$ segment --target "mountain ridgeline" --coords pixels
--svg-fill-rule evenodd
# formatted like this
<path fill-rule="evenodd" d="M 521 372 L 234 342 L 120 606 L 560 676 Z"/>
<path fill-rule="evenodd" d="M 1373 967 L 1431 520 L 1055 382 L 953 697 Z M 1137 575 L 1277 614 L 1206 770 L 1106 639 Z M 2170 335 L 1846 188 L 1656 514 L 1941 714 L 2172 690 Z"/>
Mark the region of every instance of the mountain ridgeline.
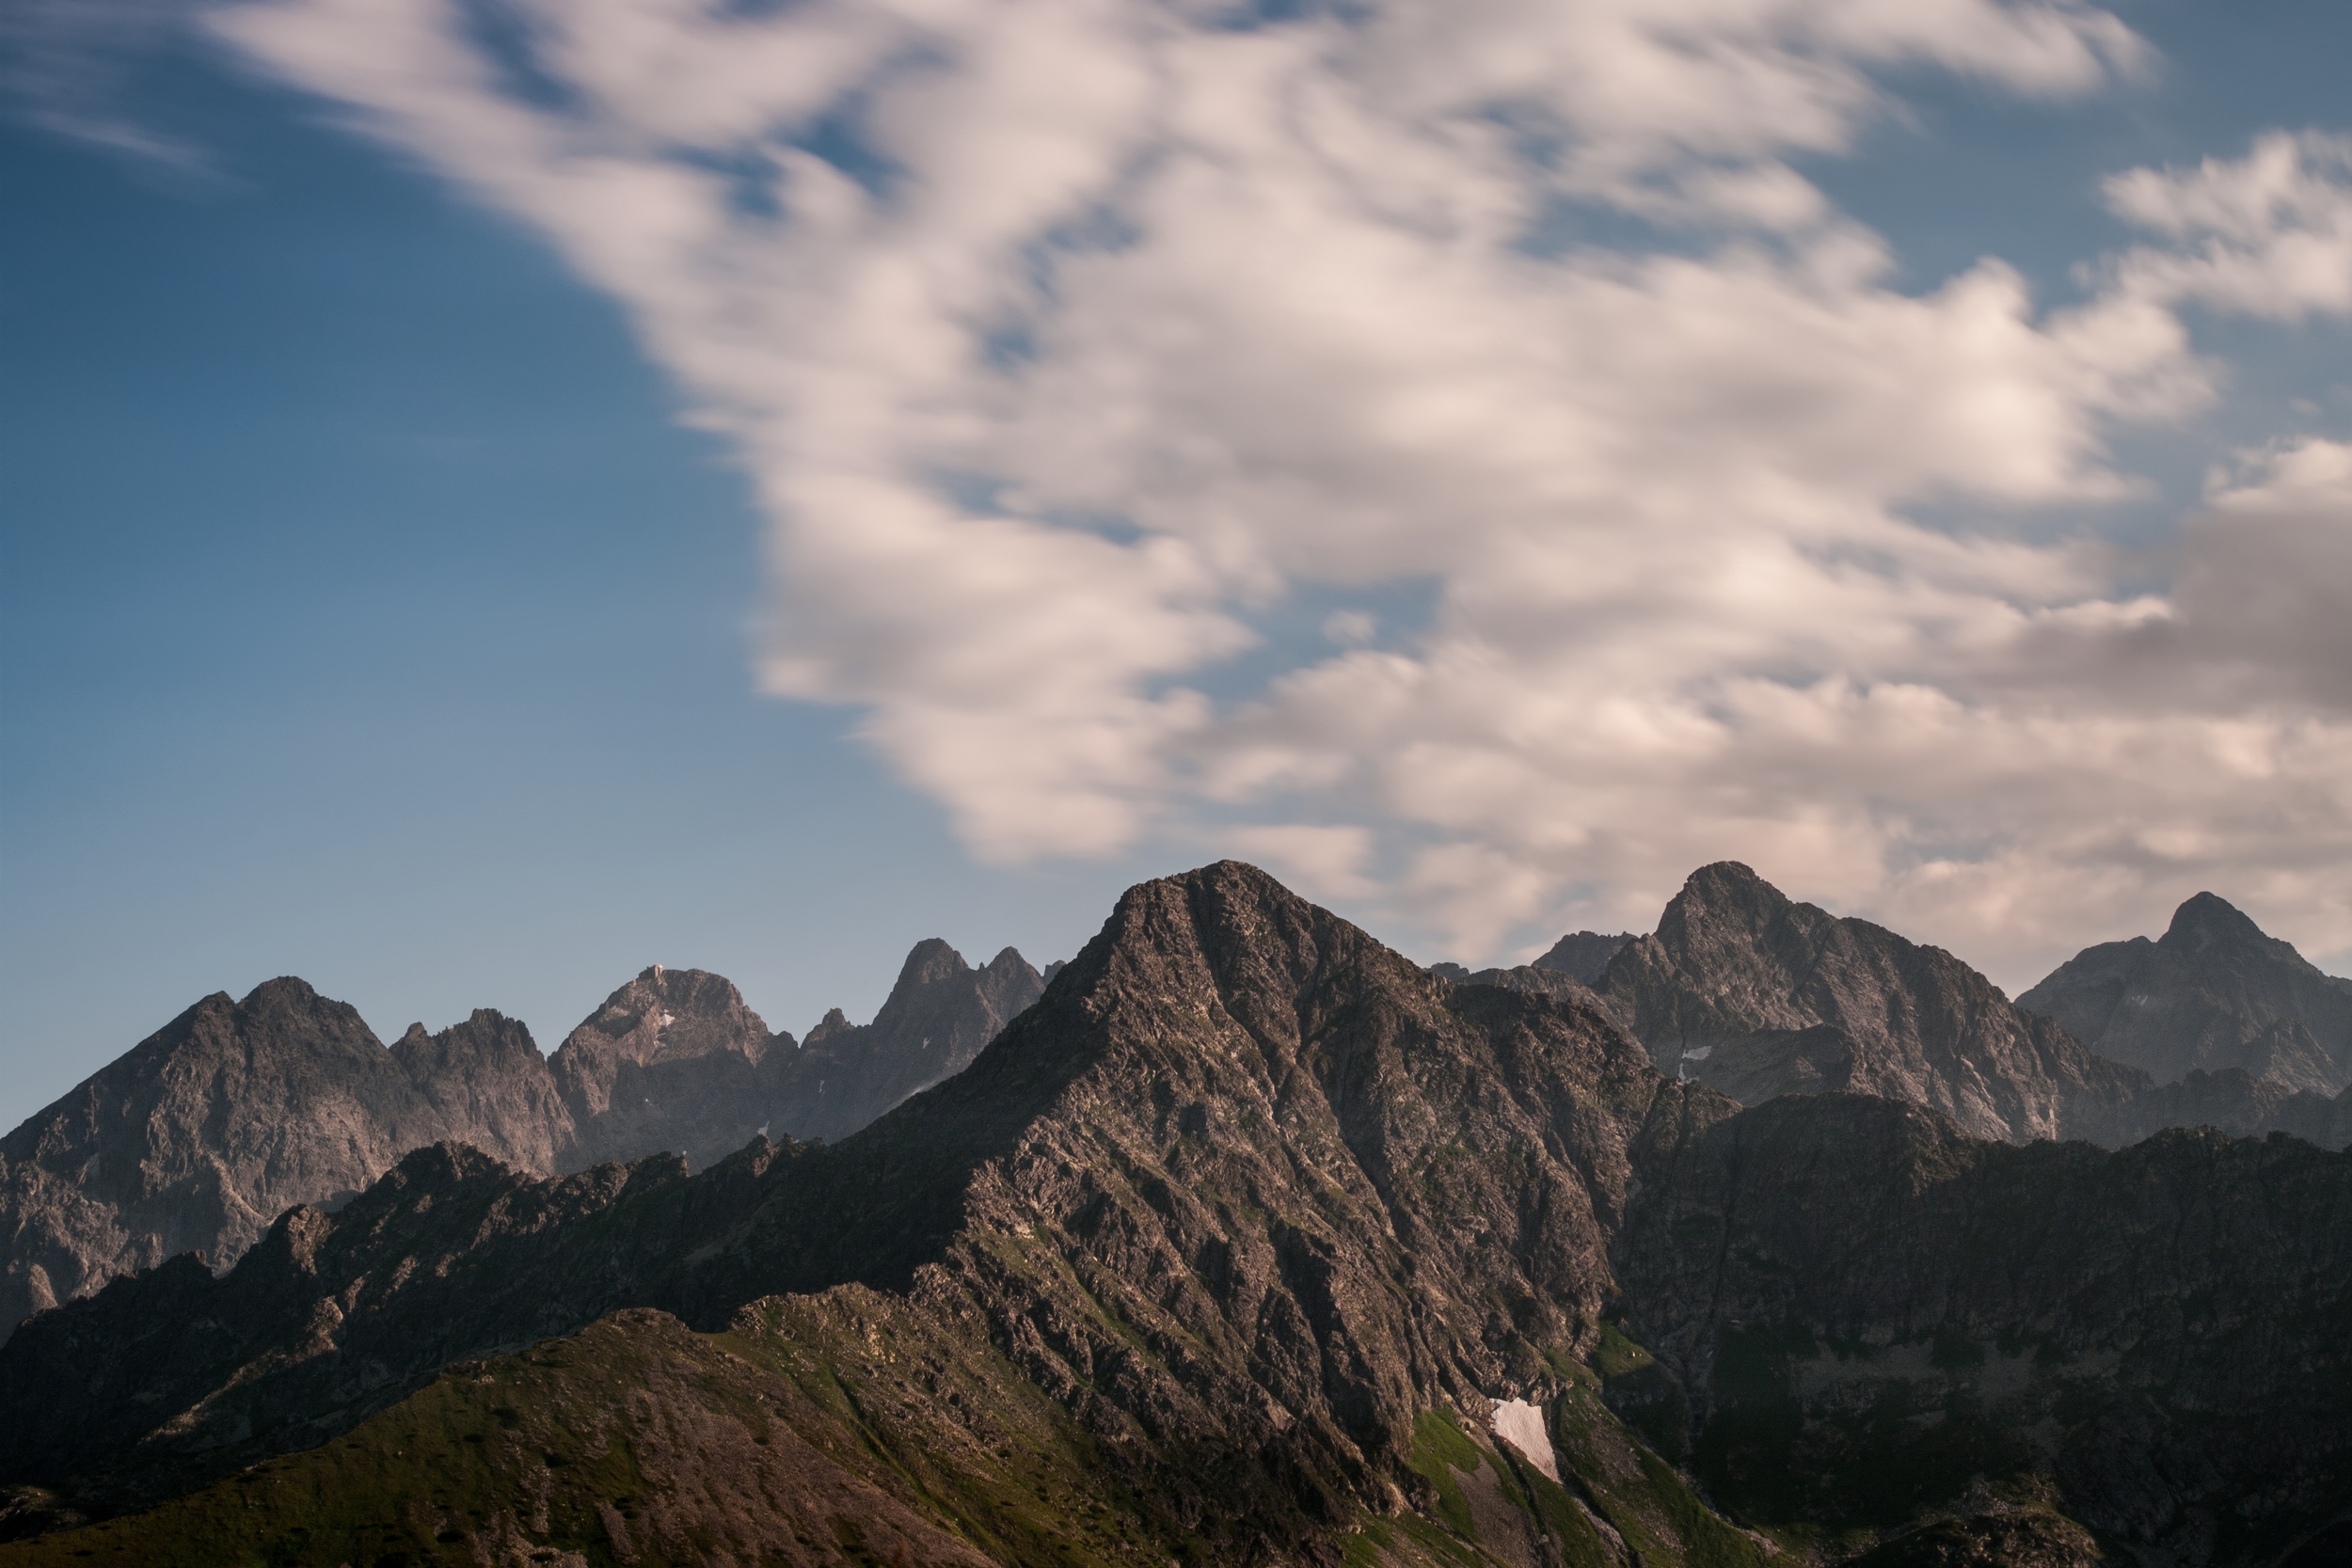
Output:
<path fill-rule="evenodd" d="M 2076 1137 L 2118 1148 L 2171 1126 L 2214 1125 L 2245 1135 L 2285 1130 L 2333 1148 L 2352 1140 L 2352 1099 L 2304 1088 L 2352 1068 L 2352 1019 L 2337 1010 L 2352 985 L 2325 976 L 2218 898 L 2205 894 L 2186 903 L 2165 944 L 2122 943 L 2088 950 L 2012 1004 L 1985 977 L 1943 949 L 1915 943 L 1883 927 L 1791 900 L 1743 865 L 1725 862 L 1697 870 L 1665 910 L 1657 931 L 1624 944 L 1593 984 L 1620 1023 L 1650 1048 L 1660 1069 L 1708 1084 L 1748 1105 L 1788 1094 L 1857 1093 L 1936 1109 L 1972 1135 L 2019 1142 Z M 2308 1039 L 2315 1024 L 2334 1044 L 2298 1055 L 2295 1076 L 2259 1075 L 2245 1065 L 2267 1039 Z M 2148 1007 L 2107 956 L 2118 951 L 2172 981 L 2163 1007 Z M 2203 943 L 2183 958 L 2179 932 L 2217 925 L 2230 929 L 2228 946 Z M 2101 1054 L 2072 1031 L 2089 1024 L 2104 1044 L 2112 1034 L 2133 1048 L 2124 1061 Z M 2158 1048 L 2156 1039 L 2229 1039 L 2233 1051 Z"/>
<path fill-rule="evenodd" d="M 2352 1501 L 2352 1157 L 2294 1137 L 2168 1130 L 2116 1150 L 2051 1136 L 2177 1085 L 2097 1055 L 1943 953 L 1788 900 L 1738 865 L 1695 874 L 1654 936 L 1617 942 L 1588 981 L 1550 965 L 1457 976 L 1424 970 L 1251 867 L 1227 862 L 1129 890 L 1101 932 L 1038 993 L 1006 959 L 957 976 L 918 950 L 869 1042 L 896 1041 L 898 1077 L 837 1078 L 842 1027 L 784 1057 L 715 976 L 648 970 L 589 1021 L 573 1075 L 548 1070 L 574 1131 L 541 1167 L 452 1138 L 413 1150 L 346 1203 L 291 1207 L 224 1275 L 183 1256 L 35 1315 L 0 1350 L 0 1562 L 554 1562 L 1506 1564 L 1513 1568 L 1737 1568 L 1788 1562 L 2265 1564 L 2323 1548 Z M 697 1137 L 725 1135 L 717 1097 L 783 1083 L 778 1057 L 881 1099 L 961 1052 L 988 1007 L 1033 997 L 982 1047 L 854 1132 L 819 1145 L 758 1133 L 715 1163 L 666 1154 L 564 1172 L 580 1129 L 636 1099 Z M 486 1088 L 431 1101 L 445 1119 L 507 1104 Z M 453 1070 L 509 1038 L 477 1014 L 483 1038 L 441 1051 Z M 1701 1078 L 1736 1069 L 1748 1108 Z"/>
<path fill-rule="evenodd" d="M 1039 975 L 1010 948 L 977 971 L 942 941 L 918 943 L 873 1025 L 848 1027 L 836 1009 L 803 1046 L 768 1028 L 725 978 L 653 965 L 615 992 L 544 1059 L 522 1023 L 485 1009 L 436 1035 L 415 1024 L 387 1050 L 353 1009 L 292 978 L 272 979 L 237 1003 L 222 992 L 207 997 L 0 1141 L 0 1331 L 109 1279 L 192 1251 L 226 1267 L 294 1203 L 335 1205 L 373 1183 L 410 1149 L 443 1142 L 462 1143 L 540 1177 L 668 1151 L 699 1165 L 725 1157 L 757 1136 L 841 1137 L 916 1089 L 957 1070 L 1042 990 Z"/>
<path fill-rule="evenodd" d="M 2084 951 L 2020 997 L 2020 1006 L 2046 1014 L 2096 1052 L 2170 1082 L 2196 1073 L 2238 1070 L 2293 1092 L 2335 1096 L 2352 1083 L 2352 981 L 2324 974 L 2225 901 L 2207 892 L 2182 904 L 2163 937 L 2099 944 Z"/>

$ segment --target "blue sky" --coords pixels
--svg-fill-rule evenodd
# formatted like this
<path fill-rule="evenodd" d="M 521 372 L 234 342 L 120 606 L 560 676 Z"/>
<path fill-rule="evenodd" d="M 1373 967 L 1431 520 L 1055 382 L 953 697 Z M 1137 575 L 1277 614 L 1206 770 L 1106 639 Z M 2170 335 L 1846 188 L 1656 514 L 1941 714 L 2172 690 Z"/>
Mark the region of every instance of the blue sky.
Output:
<path fill-rule="evenodd" d="M 1232 40 L 1099 6 L 1037 6 L 1038 59 L 1004 63 L 966 34 L 922 40 L 882 7 L 809 7 L 879 37 L 868 63 L 800 82 L 812 39 L 707 15 L 666 81 L 622 80 L 586 20 L 525 30 L 576 104 L 456 82 L 466 48 L 403 76 L 357 69 L 387 37 L 432 34 L 433 5 L 289 0 L 185 18 L 127 6 L 110 29 L 42 10 L 8 42 L 44 67 L 0 120 L 1 941 L 12 1008 L 1 1119 L 12 1124 L 206 992 L 297 973 L 389 1035 L 487 1005 L 524 1017 L 546 1047 L 644 963 L 717 969 L 796 1034 L 834 1004 L 867 1017 L 915 939 L 1067 957 L 1131 880 L 1232 852 L 1255 857 L 1423 958 L 1509 958 L 1573 926 L 1640 927 L 1700 860 L 1746 858 L 1790 891 L 1943 942 L 2018 986 L 2084 942 L 2158 928 L 2179 896 L 2209 885 L 2341 969 L 2352 951 L 2344 697 L 2325 622 L 2352 602 L 2336 444 L 2352 441 L 2352 350 L 2326 250 L 2352 12 L 2321 2 L 2118 8 L 2119 31 L 2028 57 L 2001 8 L 1887 56 L 1764 0 L 1736 47 L 1827 62 L 1875 97 L 1734 118 L 1400 69 L 1411 51 L 1326 18 L 1271 22 L 1205 75 L 1327 117 L 1294 146 L 1248 102 L 1136 87 L 1028 116 L 1058 59 L 1115 83 L 1174 80 Z M 2265 266 L 2274 229 L 2216 230 L 2194 215 L 2257 182 L 2256 138 L 2295 135 L 2319 282 L 2287 315 L 2185 265 L 2210 238 Z M 772 160 L 781 219 L 704 212 L 707 237 L 657 254 L 695 168 Z M 1499 102 L 1554 117 L 1564 152 L 1543 168 L 1465 146 Z M 826 194 L 823 156 L 893 160 L 913 195 L 852 211 Z M 1607 81 L 1622 28 L 1538 39 L 1562 79 Z M 1966 311 L 1947 290 L 1988 255 L 2020 274 L 2031 303 Z M 1569 254 L 1530 264 L 1495 214 L 1540 198 Z M 2299 609 L 2237 626 L 2247 572 L 2299 584 Z M 1011 325 L 1031 356 L 1010 372 L 937 347 Z M 711 40 L 773 72 L 718 90 L 692 74 Z M 2090 350 L 2059 316 L 2106 302 L 2141 309 Z M 1989 341 L 1981 381 L 1903 402 Z M 1726 554 L 1751 562 L 1713 596 L 1678 589 Z M 2158 170 L 2130 221 L 2100 181 Z M 1073 213 L 1109 214 L 1128 239 L 1071 241 Z M 950 65 L 875 74 L 918 43 Z"/>
<path fill-rule="evenodd" d="M 388 1038 L 416 1018 L 437 1029 L 484 1006 L 527 1018 L 546 1049 L 644 963 L 707 967 L 735 977 L 772 1026 L 801 1034 L 832 1005 L 869 1017 L 914 940 L 944 934 L 977 963 L 1009 942 L 1042 961 L 1075 950 L 1141 865 L 976 869 L 930 805 L 846 740 L 851 714 L 755 695 L 745 651 L 757 592 L 758 524 L 719 442 L 676 425 L 676 401 L 613 311 L 524 235 L 346 135 L 291 93 L 183 62 L 152 110 L 198 136 L 218 173 L 198 181 L 18 124 L 0 124 L 5 518 L 4 964 L 22 1005 L 6 1035 L 9 1125 L 204 995 L 291 973 L 352 1004 Z"/>

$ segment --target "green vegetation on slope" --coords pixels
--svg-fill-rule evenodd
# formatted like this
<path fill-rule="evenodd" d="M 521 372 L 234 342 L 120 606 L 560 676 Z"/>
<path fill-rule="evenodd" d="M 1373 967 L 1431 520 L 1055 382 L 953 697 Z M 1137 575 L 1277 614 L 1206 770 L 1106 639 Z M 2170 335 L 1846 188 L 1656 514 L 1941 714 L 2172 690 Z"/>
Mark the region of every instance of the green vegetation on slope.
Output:
<path fill-rule="evenodd" d="M 417 1568 L 485 1562 L 520 1568 L 605 1568 L 715 1559 L 810 1565 L 893 1562 L 1060 1568 L 1142 1568 L 1225 1560 L 1224 1550 L 1190 1530 L 1182 1492 L 1155 1486 L 1147 1465 L 1106 1446 L 986 1339 L 903 1299 L 848 1286 L 818 1296 L 769 1298 L 745 1310 L 727 1333 L 698 1336 L 661 1312 L 628 1311 L 516 1356 L 453 1366 L 427 1388 L 319 1448 L 273 1460 L 149 1512 L 0 1547 L 0 1568 L 170 1562 L 196 1568 Z M 1416 1420 L 1408 1467 L 1429 1484 L 1434 1514 L 1362 1519 L 1336 1541 L 1352 1568 L 1529 1568 L 1556 1560 L 1573 1568 L 1615 1568 L 1624 1559 L 1604 1536 L 1613 1530 L 1652 1568 L 1751 1568 L 1757 1550 L 1705 1506 L 1595 1398 L 1587 1374 L 1552 1409 L 1567 1481 L 1563 1487 L 1449 1411 L 1425 1412 Z"/>

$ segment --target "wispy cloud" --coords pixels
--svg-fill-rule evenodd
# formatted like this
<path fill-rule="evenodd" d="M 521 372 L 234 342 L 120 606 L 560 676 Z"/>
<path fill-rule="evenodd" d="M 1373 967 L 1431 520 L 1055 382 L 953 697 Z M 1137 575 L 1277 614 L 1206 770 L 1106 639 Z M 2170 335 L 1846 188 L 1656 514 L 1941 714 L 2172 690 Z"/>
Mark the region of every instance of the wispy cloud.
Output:
<path fill-rule="evenodd" d="M 2186 305 L 2274 317 L 2347 310 L 2343 145 L 2319 136 L 2265 140 L 2246 159 L 2120 176 L 2108 197 L 2152 241 L 2100 266 L 2090 303 L 2050 312 L 1997 261 L 1915 295 L 1892 288 L 1884 243 L 1835 210 L 1789 160 L 1845 150 L 1883 114 L 1887 72 L 1937 68 L 2026 96 L 2082 94 L 2146 67 L 2148 51 L 2112 15 L 2079 5 L 1915 0 L 1484 0 L 1263 16 L 1197 0 L 813 0 L 772 10 L 691 0 L 259 0 L 218 14 L 226 38 L 549 240 L 628 309 L 653 351 L 740 451 L 772 522 L 773 601 L 759 673 L 772 692 L 864 708 L 867 738 L 991 859 L 1108 852 L 1147 833 L 1255 817 L 1224 839 L 1442 925 L 1477 958 L 1529 919 L 1639 926 L 1692 863 L 1735 854 L 1805 893 L 1894 916 L 1996 965 L 2036 959 L 2147 894 L 2210 877 L 2296 912 L 2307 941 L 2352 946 L 2352 715 L 2312 660 L 2335 657 L 2346 495 L 2324 444 L 2263 456 L 2193 524 L 2177 596 L 2122 594 L 2103 551 L 2023 531 L 2020 513 L 2130 494 L 2106 443 L 2123 423 L 2183 420 L 2216 395 L 2179 313 Z M 1434 582 L 1433 620 L 1378 648 L 1353 619 L 1254 693 L 1205 695 L 1262 609 L 1300 589 Z M 2290 610 L 2248 621 L 2244 543 L 2303 580 Z M 1555 216 L 1581 207 L 1654 244 L 1559 246 Z M 2166 638 L 2174 668 L 2235 670 L 2226 705 L 2203 673 L 2169 692 L 2143 675 Z M 1931 501 L 1967 528 L 1915 521 Z"/>
<path fill-rule="evenodd" d="M 176 0 L 16 0 L 0 10 L 0 112 L 58 136 L 102 148 L 179 175 L 213 176 L 215 172 L 204 149 L 135 114 L 129 84 L 141 65 L 184 35 L 198 9 Z"/>

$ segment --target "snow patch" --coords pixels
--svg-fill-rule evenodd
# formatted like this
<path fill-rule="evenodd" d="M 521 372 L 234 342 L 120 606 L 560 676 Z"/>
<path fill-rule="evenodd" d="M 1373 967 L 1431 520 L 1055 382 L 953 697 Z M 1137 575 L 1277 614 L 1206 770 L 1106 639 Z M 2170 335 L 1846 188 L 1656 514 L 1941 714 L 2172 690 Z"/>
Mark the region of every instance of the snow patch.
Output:
<path fill-rule="evenodd" d="M 1494 1402 L 1493 1423 L 1495 1433 L 1556 1484 L 1561 1480 L 1555 1454 L 1540 1409 L 1526 1401 L 1518 1399 Z"/>

